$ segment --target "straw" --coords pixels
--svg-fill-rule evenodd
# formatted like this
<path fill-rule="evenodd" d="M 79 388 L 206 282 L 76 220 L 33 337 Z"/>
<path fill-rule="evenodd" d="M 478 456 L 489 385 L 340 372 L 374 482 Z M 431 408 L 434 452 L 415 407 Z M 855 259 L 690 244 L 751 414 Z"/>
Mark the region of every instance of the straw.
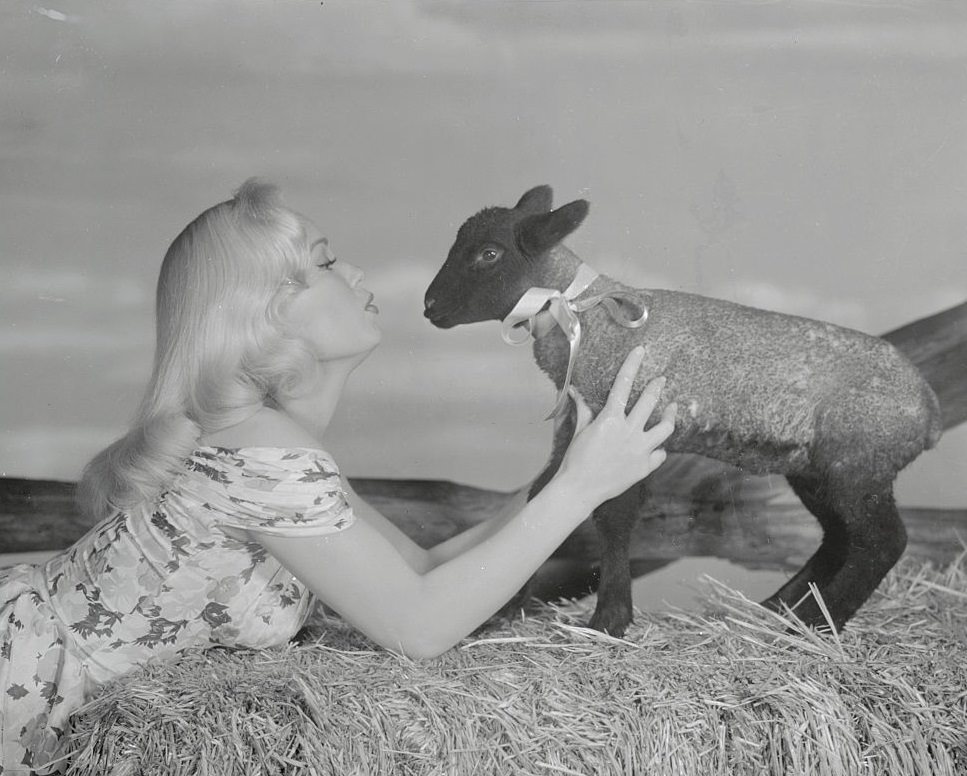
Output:
<path fill-rule="evenodd" d="M 815 633 L 791 616 L 768 611 L 714 580 L 708 580 L 709 605 L 701 612 L 639 613 L 625 637 L 619 639 L 585 628 L 594 600 L 547 605 L 525 619 L 494 624 L 434 661 L 415 662 L 374 647 L 340 620 L 317 611 L 302 643 L 267 651 L 216 649 L 149 666 L 106 687 L 75 717 L 71 774 L 372 774 L 461 776 L 465 774 L 630 774 L 869 775 L 967 774 L 967 566 L 962 557 L 949 568 L 903 562 L 841 633 Z"/>

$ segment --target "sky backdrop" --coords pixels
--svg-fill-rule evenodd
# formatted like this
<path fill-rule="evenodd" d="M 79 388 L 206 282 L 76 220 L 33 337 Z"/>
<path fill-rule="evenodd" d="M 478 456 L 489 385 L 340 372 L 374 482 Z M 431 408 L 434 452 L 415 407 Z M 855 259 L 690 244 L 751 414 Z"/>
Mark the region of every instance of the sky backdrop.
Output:
<path fill-rule="evenodd" d="M 464 219 L 486 205 L 512 205 L 527 187 L 552 184 L 558 204 L 580 197 L 591 200 L 591 216 L 567 243 L 595 268 L 632 284 L 683 290 L 823 319 L 876 334 L 964 301 L 967 291 L 967 6 L 946 2 L 416 2 L 276 0 L 272 2 L 5 0 L 0 6 L 0 400 L 0 474 L 74 480 L 87 458 L 124 431 L 148 376 L 153 348 L 153 290 L 163 252 L 185 223 L 254 174 L 277 181 L 290 205 L 319 223 L 339 255 L 363 267 L 382 311 L 385 342 L 356 375 L 326 444 L 349 475 L 442 478 L 509 490 L 534 477 L 548 453 L 553 390 L 524 349 L 505 346 L 494 323 L 437 331 L 422 319 L 422 296 Z M 967 428 L 960 427 L 901 476 L 898 500 L 906 505 L 967 506 Z"/>

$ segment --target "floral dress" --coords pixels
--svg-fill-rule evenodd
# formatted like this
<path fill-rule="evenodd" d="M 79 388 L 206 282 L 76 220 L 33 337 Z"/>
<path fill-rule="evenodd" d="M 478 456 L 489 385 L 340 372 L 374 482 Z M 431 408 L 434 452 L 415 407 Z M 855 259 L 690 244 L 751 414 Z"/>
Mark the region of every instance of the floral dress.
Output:
<path fill-rule="evenodd" d="M 0 773 L 30 773 L 57 759 L 66 741 L 69 717 L 98 685 L 154 658 L 168 658 L 186 649 L 218 645 L 261 648 L 287 643 L 304 623 L 314 600 L 306 588 L 259 545 L 233 530 L 299 537 L 327 534 L 348 528 L 354 520 L 335 464 L 325 451 L 311 449 L 258 447 L 232 449 L 204 447 L 193 452 L 167 491 L 142 507 L 104 519 L 69 549 L 40 565 L 23 564 L 0 571 Z"/>

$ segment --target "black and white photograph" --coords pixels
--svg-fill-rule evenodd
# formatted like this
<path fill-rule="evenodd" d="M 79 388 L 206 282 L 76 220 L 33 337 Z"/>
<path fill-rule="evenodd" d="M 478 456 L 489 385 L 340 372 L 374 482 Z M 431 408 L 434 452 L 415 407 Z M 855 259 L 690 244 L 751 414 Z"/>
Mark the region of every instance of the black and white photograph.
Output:
<path fill-rule="evenodd" d="M 0 15 L 0 774 L 272 776 L 598 776 L 955 776 L 967 773 L 967 6 L 938 0 L 165 0 L 4 0 Z"/>

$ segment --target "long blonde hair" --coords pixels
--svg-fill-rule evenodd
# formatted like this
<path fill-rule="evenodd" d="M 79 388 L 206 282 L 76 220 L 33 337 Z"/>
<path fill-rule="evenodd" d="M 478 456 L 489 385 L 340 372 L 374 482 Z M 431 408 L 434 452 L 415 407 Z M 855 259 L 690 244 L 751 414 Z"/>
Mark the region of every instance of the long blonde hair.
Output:
<path fill-rule="evenodd" d="M 314 361 L 310 351 L 299 341 L 287 335 L 282 314 L 286 299 L 299 289 L 310 261 L 304 220 L 283 205 L 276 186 L 251 178 L 228 200 L 204 211 L 176 237 L 164 257 L 156 292 L 156 346 L 152 376 L 129 432 L 95 456 L 86 466 L 78 490 L 78 501 L 89 519 L 98 520 L 118 510 L 125 510 L 157 496 L 183 467 L 183 462 L 202 436 L 240 421 L 253 405 L 292 392 Z"/>

